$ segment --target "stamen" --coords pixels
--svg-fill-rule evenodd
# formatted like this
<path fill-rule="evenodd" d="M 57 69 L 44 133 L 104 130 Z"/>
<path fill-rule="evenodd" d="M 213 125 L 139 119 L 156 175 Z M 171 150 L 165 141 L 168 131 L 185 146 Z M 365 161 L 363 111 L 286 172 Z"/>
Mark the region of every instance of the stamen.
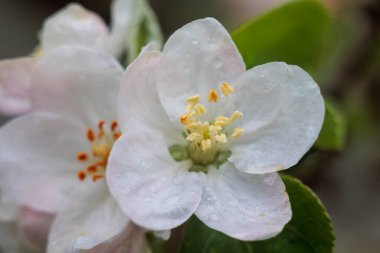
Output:
<path fill-rule="evenodd" d="M 98 174 L 94 175 L 92 177 L 93 182 L 95 182 L 100 179 L 104 178 L 104 175 Z"/>
<path fill-rule="evenodd" d="M 242 128 L 236 128 L 233 130 L 233 134 L 232 132 L 231 137 L 235 138 L 239 138 L 244 132 L 244 129 Z"/>
<path fill-rule="evenodd" d="M 185 125 L 189 124 L 189 115 L 187 114 L 183 114 L 180 118 L 180 122 Z"/>
<path fill-rule="evenodd" d="M 87 167 L 87 172 L 92 173 L 96 172 L 97 170 L 97 169 L 96 165 L 89 165 L 91 166 Z"/>
<path fill-rule="evenodd" d="M 83 171 L 79 171 L 77 174 L 78 177 L 80 181 L 83 181 L 86 177 L 86 173 Z"/>
<path fill-rule="evenodd" d="M 118 125 L 117 121 L 112 121 L 111 126 L 112 127 L 110 127 L 112 132 L 114 132 L 118 126 Z"/>
<path fill-rule="evenodd" d="M 77 160 L 81 161 L 82 162 L 86 161 L 88 160 L 88 156 L 87 153 L 83 152 L 81 152 L 77 154 Z"/>
<path fill-rule="evenodd" d="M 234 93 L 235 91 L 232 86 L 231 87 L 228 83 L 224 82 L 223 82 L 221 86 L 221 90 L 224 95 L 224 96 L 228 96 L 230 94 Z"/>
<path fill-rule="evenodd" d="M 215 125 L 220 126 L 227 126 L 230 122 L 230 118 L 223 116 L 219 116 L 215 118 Z"/>
<path fill-rule="evenodd" d="M 201 116 L 205 114 L 206 112 L 207 114 L 207 110 L 206 109 L 203 105 L 199 104 L 195 106 L 195 110 L 197 114 L 197 115 Z"/>
<path fill-rule="evenodd" d="M 93 142 L 95 139 L 95 134 L 94 132 L 90 127 L 87 131 L 87 139 L 91 142 Z"/>
<path fill-rule="evenodd" d="M 195 96 L 188 97 L 186 100 L 187 103 L 190 104 L 194 105 L 198 103 L 200 99 L 200 96 L 198 95 L 193 95 Z"/>
<path fill-rule="evenodd" d="M 191 133 L 186 139 L 186 140 L 191 141 L 195 141 L 197 142 L 201 140 L 202 138 L 202 137 L 199 133 L 195 132 L 193 133 Z"/>
<path fill-rule="evenodd" d="M 230 119 L 230 123 L 232 123 L 238 119 L 239 118 L 243 116 L 243 113 L 242 113 L 238 111 L 234 111 Z"/>
<path fill-rule="evenodd" d="M 227 138 L 225 134 L 223 134 L 215 136 L 215 139 L 219 142 L 223 143 L 227 143 Z"/>
<path fill-rule="evenodd" d="M 209 139 L 205 139 L 207 140 L 202 140 L 201 142 L 202 150 L 205 151 L 211 147 L 211 140 Z"/>
<path fill-rule="evenodd" d="M 106 121 L 102 120 L 100 122 L 99 120 L 98 126 L 99 130 L 103 130 L 105 122 Z"/>
<path fill-rule="evenodd" d="M 213 89 L 209 91 L 208 97 L 208 101 L 211 102 L 217 103 L 218 99 L 218 92 L 215 90 Z"/>
<path fill-rule="evenodd" d="M 116 140 L 121 136 L 121 132 L 115 132 L 113 135 L 113 139 Z"/>

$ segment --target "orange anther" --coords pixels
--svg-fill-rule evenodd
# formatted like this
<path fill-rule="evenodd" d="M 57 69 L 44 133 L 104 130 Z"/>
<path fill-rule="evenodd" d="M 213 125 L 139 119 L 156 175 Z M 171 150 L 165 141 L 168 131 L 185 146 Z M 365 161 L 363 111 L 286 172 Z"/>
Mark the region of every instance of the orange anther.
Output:
<path fill-rule="evenodd" d="M 104 120 L 100 120 L 98 124 L 98 126 L 99 130 L 103 130 L 103 129 L 105 122 Z"/>
<path fill-rule="evenodd" d="M 111 126 L 111 131 L 115 131 L 118 126 L 118 125 L 117 121 L 112 121 Z"/>
<path fill-rule="evenodd" d="M 88 160 L 88 156 L 87 153 L 83 152 L 81 152 L 77 154 L 77 158 L 78 160 L 83 162 Z"/>
<path fill-rule="evenodd" d="M 96 174 L 97 175 L 93 175 L 92 178 L 93 182 L 95 182 L 100 179 L 104 178 L 104 175 Z"/>
<path fill-rule="evenodd" d="M 214 102 L 215 104 L 218 100 L 218 92 L 215 90 L 210 90 L 209 94 L 208 95 L 208 101 L 210 102 Z"/>
<path fill-rule="evenodd" d="M 87 139 L 92 142 L 95 140 L 95 134 L 94 132 L 90 127 L 87 131 Z"/>
<path fill-rule="evenodd" d="M 93 173 L 97 171 L 97 166 L 95 165 L 91 165 L 87 167 L 87 171 L 90 173 Z"/>
<path fill-rule="evenodd" d="M 121 132 L 115 132 L 113 135 L 113 139 L 116 140 L 121 136 Z"/>
<path fill-rule="evenodd" d="M 81 181 L 85 180 L 86 176 L 86 173 L 83 171 L 79 171 L 77 174 L 78 177 L 80 181 Z"/>
<path fill-rule="evenodd" d="M 189 115 L 187 114 L 183 114 L 180 118 L 180 122 L 185 125 L 189 123 Z"/>

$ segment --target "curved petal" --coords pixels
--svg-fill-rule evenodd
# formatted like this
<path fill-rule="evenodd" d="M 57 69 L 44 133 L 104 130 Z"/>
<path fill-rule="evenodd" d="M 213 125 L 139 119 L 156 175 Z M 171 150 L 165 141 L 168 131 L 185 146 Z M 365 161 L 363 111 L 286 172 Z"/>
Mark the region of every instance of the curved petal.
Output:
<path fill-rule="evenodd" d="M 1 172 L 0 183 L 1 191 L 18 203 L 23 204 L 40 211 L 51 212 L 56 212 L 66 200 L 73 185 L 79 183 L 77 176 L 77 171 L 80 170 L 82 165 L 76 160 L 77 153 L 90 148 L 83 133 L 87 130 L 78 123 L 49 114 L 43 113 L 31 113 L 11 121 L 0 130 L 0 150 Z"/>
<path fill-rule="evenodd" d="M 275 62 L 262 65 L 249 70 L 238 79 L 235 84 L 235 93 L 230 99 L 234 108 L 244 113 L 238 124 L 245 129 L 245 134 L 231 146 L 232 156 L 228 159 L 233 162 L 239 170 L 251 173 L 268 173 L 288 168 L 297 163 L 310 148 L 317 138 L 324 119 L 324 102 L 317 84 L 307 73 L 297 66 L 287 65 L 283 63 Z"/>
<path fill-rule="evenodd" d="M 52 214 L 37 211 L 27 207 L 23 207 L 21 212 L 20 221 L 19 228 L 20 226 L 20 231 L 22 235 L 33 247 L 42 251 L 46 248 L 47 242 L 48 237 L 52 222 L 55 216 Z"/>
<path fill-rule="evenodd" d="M 197 207 L 199 203 L 202 189 L 202 178 L 200 174 L 186 172 L 190 165 L 185 162 L 182 163 L 176 162 L 170 157 L 167 145 L 159 132 L 136 132 L 130 131 L 125 134 L 115 143 L 110 155 L 106 178 L 111 192 L 125 213 L 137 224 L 144 227 L 155 230 L 161 230 L 170 229 L 181 224 L 190 217 Z"/>
<path fill-rule="evenodd" d="M 68 117 L 72 117 L 77 118 L 86 123 L 86 125 L 91 127 L 96 125 L 100 119 L 107 120 L 114 120 L 116 116 L 116 100 L 122 76 L 123 70 L 119 63 L 112 57 L 104 53 L 87 48 L 75 47 L 61 47 L 52 51 L 40 60 L 36 65 L 32 82 L 32 97 L 33 105 L 35 110 L 47 111 Z"/>
<path fill-rule="evenodd" d="M 19 216 L 20 208 L 18 204 L 11 198 L 0 192 L 0 221 L 15 221 Z"/>
<path fill-rule="evenodd" d="M 137 226 L 130 222 L 126 229 L 113 239 L 107 242 L 101 244 L 89 250 L 85 251 L 87 253 L 127 253 L 125 252 L 132 253 L 138 253 L 151 252 L 145 249 L 148 248 L 147 243 L 145 239 L 145 234 L 142 228 Z"/>
<path fill-rule="evenodd" d="M 262 240 L 272 237 L 281 232 L 286 223 L 291 219 L 291 209 L 289 199 L 282 181 L 277 173 L 262 175 L 251 175 L 237 171 L 232 163 L 227 163 L 220 168 L 220 173 L 217 171 L 212 171 L 207 176 L 207 182 L 204 187 L 202 198 L 199 208 L 195 212 L 196 216 L 208 226 L 239 240 Z"/>
<path fill-rule="evenodd" d="M 245 71 L 245 66 L 241 57 L 229 34 L 219 22 L 211 18 L 208 18 L 194 21 L 177 30 L 168 40 L 165 45 L 163 51 L 164 57 L 160 69 L 158 79 L 159 94 L 162 102 L 172 121 L 177 123 L 179 117 L 183 114 L 185 103 L 185 98 L 195 95 L 201 95 L 201 97 L 206 98 L 210 89 L 218 89 L 222 82 L 232 82 Z"/>
<path fill-rule="evenodd" d="M 30 87 L 32 66 L 36 63 L 34 58 L 20 58 L 16 59 L 0 61 L 0 113 L 2 114 L 13 115 L 25 113 L 31 110 Z"/>
<path fill-rule="evenodd" d="M 172 134 L 178 132 L 179 136 L 182 131 L 175 131 L 166 114 L 159 100 L 156 82 L 156 77 L 158 62 L 161 56 L 161 52 L 148 50 L 148 51 L 142 53 L 134 62 L 130 64 L 125 73 L 121 84 L 121 88 L 119 93 L 118 112 L 119 125 L 120 125 L 122 131 L 135 129 L 139 130 L 145 126 L 159 130 L 163 133 Z"/>
<path fill-rule="evenodd" d="M 48 253 L 63 252 L 77 252 L 82 249 L 90 249 L 99 244 L 107 241 L 121 233 L 128 224 L 129 220 L 122 212 L 115 201 L 109 193 L 104 181 L 87 184 L 84 184 L 78 187 L 73 193 L 72 198 L 58 214 L 54 222 L 49 236 Z"/>
<path fill-rule="evenodd" d="M 109 35 L 108 29 L 101 17 L 78 4 L 72 3 L 51 16 L 44 22 L 41 38 L 42 47 L 44 51 L 48 52 L 60 46 L 71 45 L 84 46 L 92 48 L 103 49 L 105 46 L 105 40 Z"/>

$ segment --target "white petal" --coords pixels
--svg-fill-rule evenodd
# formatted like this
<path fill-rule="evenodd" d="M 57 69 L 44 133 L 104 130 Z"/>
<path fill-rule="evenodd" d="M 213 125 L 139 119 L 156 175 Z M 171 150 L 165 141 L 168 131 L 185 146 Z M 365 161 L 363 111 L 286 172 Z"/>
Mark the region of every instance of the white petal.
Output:
<path fill-rule="evenodd" d="M 160 102 L 158 95 L 156 83 L 156 77 L 158 62 L 161 56 L 161 52 L 148 50 L 148 51 L 142 53 L 134 62 L 130 64 L 125 73 L 123 78 L 119 95 L 118 114 L 119 123 L 122 131 L 135 129 L 140 130 L 145 127 L 154 128 L 161 131 L 161 134 L 167 133 L 180 135 L 182 131 L 175 131 L 166 114 Z"/>
<path fill-rule="evenodd" d="M 57 216 L 52 227 L 49 238 L 48 253 L 68 252 L 77 252 L 81 249 L 90 249 L 97 245 L 106 241 L 121 233 L 127 225 L 129 220 L 122 212 L 115 201 L 109 193 L 104 181 L 97 181 L 96 183 L 84 184 L 77 188 L 72 197 L 72 198 Z"/>
<path fill-rule="evenodd" d="M 111 192 L 125 213 L 137 224 L 144 227 L 155 230 L 161 230 L 170 229 L 179 225 L 189 218 L 199 204 L 202 186 L 202 178 L 200 174 L 186 172 L 191 164 L 176 162 L 170 157 L 167 144 L 159 133 L 155 135 L 150 132 L 136 132 L 130 131 L 125 134 L 115 143 L 110 155 L 106 178 Z"/>
<path fill-rule="evenodd" d="M 288 197 L 283 183 L 277 173 L 262 175 L 251 175 L 237 171 L 232 163 L 227 163 L 220 168 L 220 173 L 217 171 L 212 171 L 207 176 L 207 182 L 204 188 L 201 203 L 195 214 L 201 220 L 208 226 L 239 240 L 262 240 L 272 237 L 281 232 L 284 226 L 291 219 L 291 209 Z"/>
<path fill-rule="evenodd" d="M 93 248 L 84 252 L 89 253 L 142 253 L 146 252 L 147 253 L 151 251 L 146 249 L 148 249 L 147 242 L 145 238 L 145 234 L 143 229 L 132 223 L 129 223 L 127 227 L 119 235 L 112 239 L 107 242 L 100 244 Z"/>
<path fill-rule="evenodd" d="M 13 221 L 17 219 L 19 215 L 20 209 L 19 211 L 20 208 L 17 202 L 16 202 L 10 197 L 0 192 L 0 221 Z"/>
<path fill-rule="evenodd" d="M 2 192 L 15 201 L 28 206 L 37 210 L 48 212 L 54 212 L 58 210 L 63 202 L 67 199 L 72 186 L 79 183 L 77 176 L 77 171 L 83 169 L 81 164 L 76 160 L 77 153 L 83 151 L 89 150 L 89 145 L 85 137 L 86 129 L 80 124 L 50 114 L 32 113 L 11 121 L 0 130 L 0 153 L 1 169 L 0 185 Z"/>
<path fill-rule="evenodd" d="M 32 69 L 35 59 L 31 58 L 21 58 L 17 59 L 0 61 L 0 113 L 5 114 L 12 115 L 19 114 L 27 112 L 31 109 L 30 92 L 31 73 Z"/>
<path fill-rule="evenodd" d="M 87 126 L 92 127 L 97 124 L 100 119 L 107 120 L 114 120 L 116 116 L 116 101 L 123 70 L 119 63 L 112 57 L 104 53 L 87 48 L 73 47 L 62 47 L 52 51 L 40 60 L 36 66 L 32 86 L 32 98 L 34 109 L 39 110 L 52 112 L 69 117 L 75 117 L 87 123 Z"/>
<path fill-rule="evenodd" d="M 27 242 L 34 248 L 38 249 L 42 252 L 46 247 L 49 233 L 53 220 L 55 216 L 52 214 L 37 211 L 27 207 L 22 207 L 22 211 L 20 217 L 19 228 L 20 226 L 20 232 Z"/>
<path fill-rule="evenodd" d="M 41 39 L 42 47 L 45 52 L 48 52 L 60 46 L 71 45 L 84 46 L 92 48 L 104 49 L 105 38 L 109 36 L 108 28 L 103 21 L 97 14 L 87 10 L 78 4 L 69 4 L 64 8 L 51 16 L 45 21 L 41 35 Z"/>
<path fill-rule="evenodd" d="M 232 82 L 246 70 L 243 61 L 230 36 L 223 26 L 217 20 L 210 18 L 194 21 L 177 30 L 168 40 L 164 47 L 163 52 L 165 56 L 160 71 L 158 86 L 161 100 L 172 121 L 177 122 L 180 115 L 184 113 L 185 98 L 195 95 L 200 95 L 206 99 L 210 89 L 218 89 L 222 82 Z"/>
<path fill-rule="evenodd" d="M 244 115 L 236 124 L 245 129 L 244 134 L 231 146 L 232 155 L 229 159 L 239 170 L 251 173 L 266 173 L 288 168 L 297 163 L 313 144 L 317 138 L 324 119 L 324 102 L 318 86 L 308 74 L 297 66 L 287 65 L 283 63 L 268 63 L 249 70 L 236 81 L 235 88 L 236 93 L 231 96 L 231 101 L 236 110 L 242 111 Z"/>

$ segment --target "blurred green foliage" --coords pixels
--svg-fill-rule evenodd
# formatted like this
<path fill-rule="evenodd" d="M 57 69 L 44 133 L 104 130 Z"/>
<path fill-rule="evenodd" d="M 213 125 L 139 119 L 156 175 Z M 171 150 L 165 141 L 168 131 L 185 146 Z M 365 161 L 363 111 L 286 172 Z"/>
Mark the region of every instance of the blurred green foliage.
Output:
<path fill-rule="evenodd" d="M 326 50 L 327 43 L 331 41 L 329 37 L 331 35 L 332 23 L 332 18 L 330 14 L 320 2 L 311 0 L 300 0 L 290 2 L 261 16 L 255 18 L 242 26 L 232 33 L 232 37 L 243 57 L 248 68 L 269 62 L 280 61 L 300 66 L 314 77 Z"/>

